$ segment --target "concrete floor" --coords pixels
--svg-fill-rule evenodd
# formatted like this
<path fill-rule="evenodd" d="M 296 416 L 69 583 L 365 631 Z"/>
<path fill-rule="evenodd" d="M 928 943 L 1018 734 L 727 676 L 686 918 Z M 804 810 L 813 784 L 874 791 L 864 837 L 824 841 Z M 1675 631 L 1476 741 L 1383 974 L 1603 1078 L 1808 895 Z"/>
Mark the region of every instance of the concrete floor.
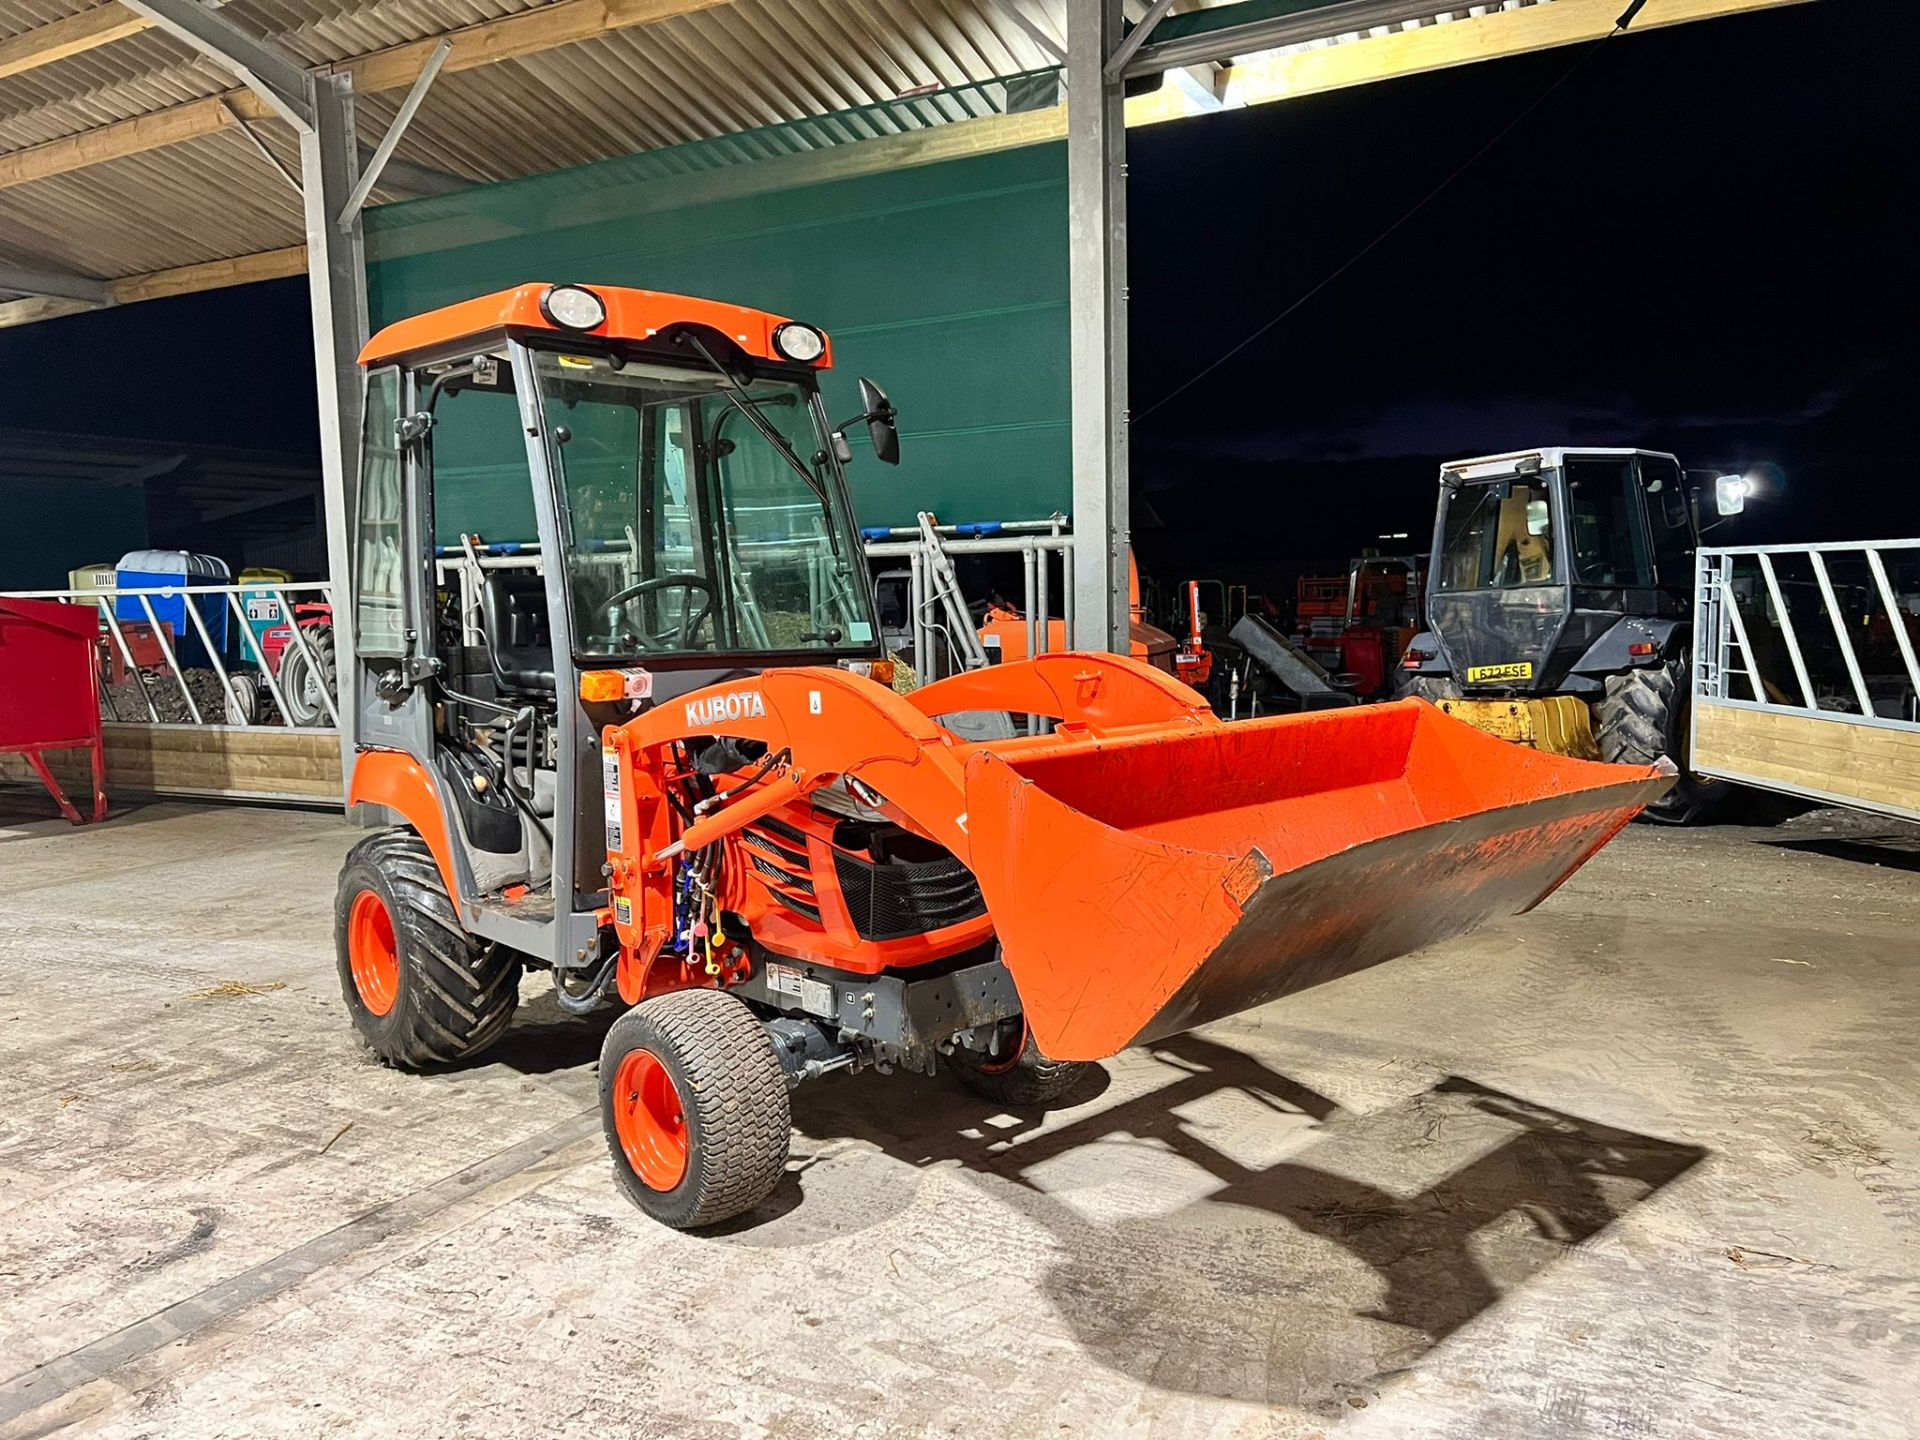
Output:
<path fill-rule="evenodd" d="M 720 1235 L 688 1238 L 650 1224 L 615 1195 L 592 1103 L 599 1026 L 563 1020 L 534 980 L 519 1024 L 486 1065 L 435 1079 L 383 1071 L 354 1044 L 335 986 L 330 923 L 334 871 L 356 833 L 328 815 L 154 804 L 74 832 L 17 792 L 0 800 L 0 1436 L 117 1436 L 1174 1437 L 1909 1436 L 1920 1408 L 1920 831 L 1823 811 L 1776 830 L 1630 831 L 1536 914 L 1107 1065 L 1085 1100 L 1034 1125 L 996 1114 L 944 1082 L 845 1076 L 797 1096 L 793 1173 L 764 1210 Z"/>

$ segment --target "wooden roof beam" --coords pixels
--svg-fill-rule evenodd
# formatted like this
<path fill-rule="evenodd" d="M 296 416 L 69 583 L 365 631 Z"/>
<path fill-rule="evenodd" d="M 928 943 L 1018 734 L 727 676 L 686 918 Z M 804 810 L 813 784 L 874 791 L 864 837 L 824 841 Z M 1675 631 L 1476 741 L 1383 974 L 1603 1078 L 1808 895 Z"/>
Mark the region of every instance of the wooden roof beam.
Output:
<path fill-rule="evenodd" d="M 732 0 L 559 0 L 553 4 L 321 67 L 330 73 L 349 73 L 359 94 L 410 88 L 443 38 L 454 42 L 441 73 L 469 70 L 534 54 L 618 30 L 646 25 L 727 4 Z M 234 124 L 236 115 L 247 121 L 279 117 L 272 106 L 251 89 L 239 88 L 0 155 L 0 188 L 55 176 L 218 133 Z M 409 170 L 389 168 L 391 177 L 401 180 Z"/>
<path fill-rule="evenodd" d="M 24 73 L 144 31 L 152 22 L 125 9 L 114 0 L 94 8 L 38 27 L 0 43 L 0 80 Z"/>

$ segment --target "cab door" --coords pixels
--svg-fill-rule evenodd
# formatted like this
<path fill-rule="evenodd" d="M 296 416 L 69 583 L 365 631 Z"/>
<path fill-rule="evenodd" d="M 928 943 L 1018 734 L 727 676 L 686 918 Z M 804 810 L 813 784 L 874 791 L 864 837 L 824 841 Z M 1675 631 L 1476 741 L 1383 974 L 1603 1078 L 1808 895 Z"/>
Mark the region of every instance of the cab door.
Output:
<path fill-rule="evenodd" d="M 419 445 L 402 446 L 399 421 L 411 408 L 411 377 L 395 366 L 368 373 L 364 400 L 353 575 L 353 616 L 356 677 L 352 740 L 359 746 L 402 751 L 430 762 L 433 736 L 429 700 L 419 682 L 432 660 L 430 515 Z"/>
<path fill-rule="evenodd" d="M 1662 613 L 1677 614 L 1691 598 L 1693 589 L 1695 541 L 1691 505 L 1678 462 L 1671 456 L 1642 453 L 1638 458 L 1639 475 L 1646 506 L 1646 518 L 1653 546 L 1656 582 L 1664 602 Z"/>

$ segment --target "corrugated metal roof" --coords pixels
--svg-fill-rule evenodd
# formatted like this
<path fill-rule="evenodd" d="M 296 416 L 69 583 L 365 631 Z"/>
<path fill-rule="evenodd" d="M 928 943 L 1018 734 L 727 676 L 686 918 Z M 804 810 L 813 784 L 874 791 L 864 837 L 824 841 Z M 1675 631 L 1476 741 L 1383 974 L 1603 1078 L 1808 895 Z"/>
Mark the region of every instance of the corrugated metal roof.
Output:
<path fill-rule="evenodd" d="M 409 162 L 474 181 L 506 179 L 875 104 L 925 85 L 953 86 L 1053 63 L 994 0 L 735 0 L 727 5 L 440 77 L 397 152 Z M 299 243 L 301 211 L 292 190 L 236 129 L 0 190 L 0 257 L 110 279 Z M 177 41 L 151 30 L 0 80 L 0 155 L 233 89 L 233 78 Z M 229 0 L 227 15 L 272 37 L 311 65 L 343 60 L 542 6 L 543 0 Z M 90 9 L 84 0 L 17 0 L 0 37 Z M 376 140 L 390 122 L 403 92 L 359 96 L 362 136 Z M 272 120 L 251 127 L 290 168 L 297 164 L 291 135 Z M 1060 0 L 1024 0 L 1042 18 Z"/>
<path fill-rule="evenodd" d="M 1064 37 L 1064 0 L 729 0 L 712 8 L 441 76 L 397 151 L 405 161 L 475 182 L 506 179 L 883 104 L 922 87 L 962 87 L 1055 65 L 1057 61 L 1008 11 L 1016 7 L 1046 35 Z M 236 128 L 0 190 L 0 255 L 18 263 L 112 279 L 300 243 L 300 209 L 289 185 Z M 235 86 L 230 76 L 177 41 L 151 29 L 0 80 L 0 155 L 219 94 Z M 228 0 L 224 14 L 269 36 L 311 65 L 335 62 L 553 4 L 562 0 Z M 95 8 L 89 0 L 8 0 L 0 19 L 0 40 Z M 378 139 L 403 96 L 395 91 L 358 99 L 362 138 Z M 295 163 L 291 135 L 275 120 L 251 128 L 291 168 Z M 1450 17 L 1545 0 L 1492 0 L 1444 12 Z"/>
<path fill-rule="evenodd" d="M 95 0 L 13 0 L 0 14 L 0 40 L 11 38 L 91 8 Z"/>

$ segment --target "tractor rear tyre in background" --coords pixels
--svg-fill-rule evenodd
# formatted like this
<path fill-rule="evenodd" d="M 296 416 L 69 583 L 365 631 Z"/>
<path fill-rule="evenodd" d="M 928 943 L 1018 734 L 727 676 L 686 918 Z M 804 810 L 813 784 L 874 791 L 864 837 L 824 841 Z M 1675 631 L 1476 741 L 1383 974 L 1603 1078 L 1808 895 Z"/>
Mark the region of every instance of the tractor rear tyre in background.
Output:
<path fill-rule="evenodd" d="M 991 1101 L 1013 1108 L 1044 1108 L 1064 1098 L 1079 1086 L 1089 1070 L 1089 1062 L 1051 1061 L 1041 1053 L 1022 1017 L 1007 1024 L 998 1057 L 956 1045 L 948 1059 L 955 1076 L 968 1091 Z"/>
<path fill-rule="evenodd" d="M 1664 757 L 1671 760 L 1681 772 L 1673 788 L 1642 812 L 1642 819 L 1675 826 L 1703 823 L 1719 812 L 1733 788 L 1725 783 L 1693 775 L 1688 767 L 1689 704 L 1691 692 L 1691 673 L 1684 658 L 1658 667 L 1637 669 L 1606 677 L 1604 694 L 1595 709 L 1595 735 L 1602 759 L 1612 763 L 1649 765 Z"/>
<path fill-rule="evenodd" d="M 787 1077 L 764 1026 L 737 996 L 701 987 L 647 999 L 616 1021 L 605 1038 L 599 1064 L 600 1115 L 621 1192 L 650 1217 L 679 1230 L 710 1226 L 753 1210 L 780 1184 L 788 1158 L 791 1124 Z"/>
<path fill-rule="evenodd" d="M 521 962 L 517 951 L 472 937 L 461 926 L 430 849 L 416 833 L 398 827 L 374 834 L 353 847 L 342 871 L 336 902 L 336 928 L 339 976 L 351 1018 L 364 1043 L 387 1065 L 409 1070 L 438 1068 L 466 1060 L 486 1049 L 508 1028 L 517 1005 Z"/>
<path fill-rule="evenodd" d="M 337 697 L 337 652 L 332 625 L 319 624 L 302 628 L 298 636 L 289 640 L 278 678 L 288 711 L 286 721 L 291 726 L 305 729 L 332 724 L 326 697 Z M 301 645 L 303 639 L 313 655 L 311 663 Z"/>

